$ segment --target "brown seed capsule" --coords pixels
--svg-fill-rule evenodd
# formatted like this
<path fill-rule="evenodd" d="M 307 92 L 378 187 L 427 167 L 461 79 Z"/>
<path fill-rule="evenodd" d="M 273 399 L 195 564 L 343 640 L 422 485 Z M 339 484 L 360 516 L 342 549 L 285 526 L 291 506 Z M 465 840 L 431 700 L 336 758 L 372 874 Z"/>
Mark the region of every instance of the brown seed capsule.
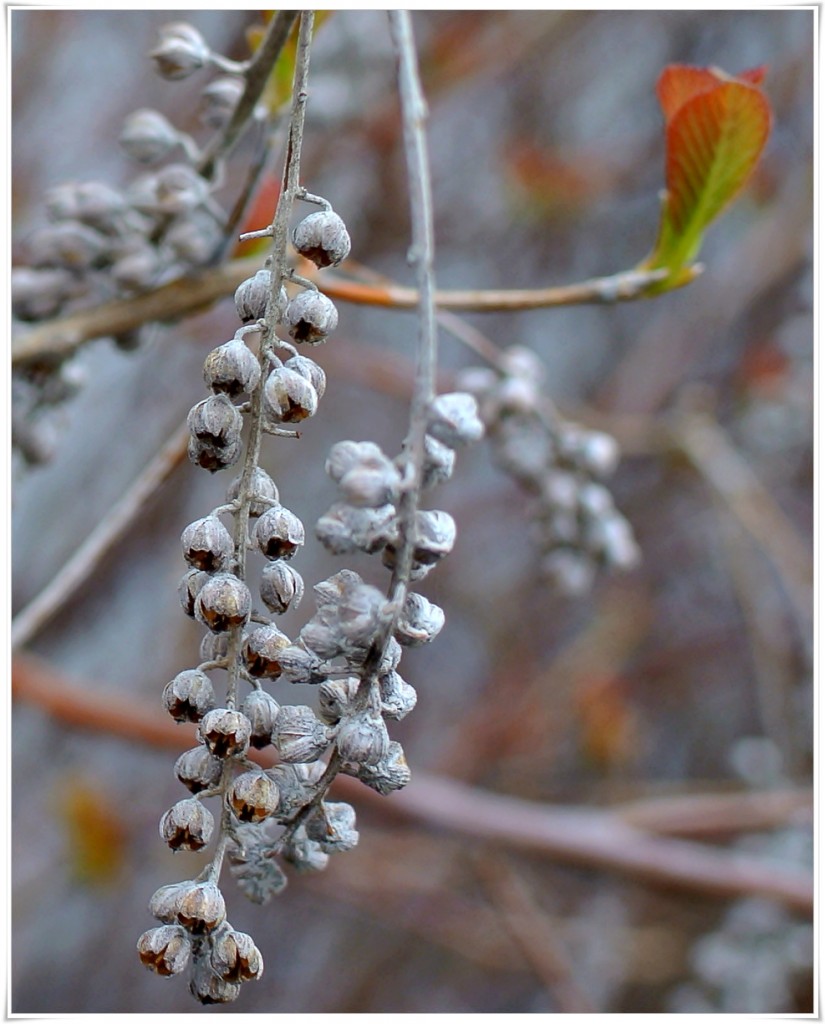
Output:
<path fill-rule="evenodd" d="M 238 286 L 234 296 L 237 313 L 243 323 L 247 323 L 261 319 L 265 316 L 270 295 L 272 280 L 271 270 L 265 268 L 256 272 L 254 276 L 247 279 Z"/>
<path fill-rule="evenodd" d="M 292 643 L 274 624 L 260 625 L 249 632 L 244 638 L 241 654 L 249 674 L 257 678 L 277 678 L 281 675 L 280 653 Z"/>
<path fill-rule="evenodd" d="M 205 1005 L 223 1004 L 235 1001 L 241 992 L 241 984 L 223 980 L 216 975 L 208 956 L 195 957 L 195 967 L 190 977 L 189 986 L 190 993 L 201 1003 Z"/>
<path fill-rule="evenodd" d="M 191 949 L 189 938 L 185 930 L 177 925 L 165 925 L 145 931 L 136 943 L 141 963 L 161 976 L 170 976 L 181 973 L 187 965 Z"/>
<path fill-rule="evenodd" d="M 170 80 L 183 79 L 202 67 L 209 61 L 210 50 L 200 33 L 192 26 L 186 23 L 170 23 L 160 29 L 159 44 L 150 54 L 158 72 L 163 77 Z"/>
<path fill-rule="evenodd" d="M 341 802 L 328 802 L 324 801 L 306 821 L 306 834 L 309 839 L 318 843 L 323 852 L 345 852 L 355 848 L 359 840 L 359 834 L 355 827 L 356 819 L 355 810 L 351 805 Z"/>
<path fill-rule="evenodd" d="M 326 389 L 326 376 L 322 367 L 312 360 L 300 354 L 296 354 L 288 359 L 283 365 L 298 373 L 311 383 L 315 390 L 319 400 L 323 397 Z"/>
<path fill-rule="evenodd" d="M 213 970 L 223 981 L 240 982 L 259 979 L 263 972 L 263 959 L 252 938 L 247 934 L 226 927 L 216 936 L 213 943 L 210 962 Z"/>
<path fill-rule="evenodd" d="M 223 769 L 223 761 L 213 756 L 205 746 L 200 745 L 181 754 L 176 761 L 174 768 L 176 776 L 191 792 L 196 793 L 215 787 L 220 782 Z"/>
<path fill-rule="evenodd" d="M 320 292 L 313 289 L 307 289 L 293 298 L 287 306 L 284 316 L 284 322 L 288 327 L 290 335 L 297 343 L 318 344 L 326 340 L 327 336 L 336 329 L 338 321 L 338 313 L 332 301 Z"/>
<path fill-rule="evenodd" d="M 252 604 L 250 591 L 244 582 L 229 573 L 221 573 L 214 576 L 201 588 L 195 603 L 195 617 L 215 633 L 226 632 L 247 622 L 250 616 Z"/>
<path fill-rule="evenodd" d="M 197 799 L 193 797 L 178 802 L 162 816 L 159 828 L 161 837 L 172 850 L 198 851 L 208 845 L 214 829 L 214 817 Z"/>
<path fill-rule="evenodd" d="M 171 716 L 178 722 L 197 722 L 214 707 L 215 701 L 214 689 L 208 676 L 196 669 L 189 669 L 180 673 L 165 686 L 162 698 L 164 706 Z"/>
<path fill-rule="evenodd" d="M 258 823 L 271 815 L 278 809 L 279 797 L 278 788 L 273 780 L 262 772 L 249 771 L 238 775 L 235 779 L 229 793 L 229 801 L 236 816 L 241 822 Z"/>
<path fill-rule="evenodd" d="M 260 587 L 261 597 L 268 609 L 276 614 L 282 614 L 291 606 L 298 606 L 303 596 L 304 588 L 304 583 L 302 578 L 287 561 L 278 560 L 267 564 L 262 571 Z"/>
<path fill-rule="evenodd" d="M 465 392 L 455 392 L 437 396 L 429 405 L 427 431 L 429 435 L 451 448 L 455 449 L 479 440 L 484 435 L 484 426 L 479 416 L 476 399 L 470 394 Z"/>
<path fill-rule="evenodd" d="M 223 392 L 230 396 L 235 397 L 245 392 L 252 393 L 258 385 L 261 375 L 260 365 L 257 358 L 241 339 L 236 338 L 214 349 L 207 357 L 204 363 L 203 374 L 206 385 L 215 392 Z"/>
<path fill-rule="evenodd" d="M 212 754 L 220 758 L 230 758 L 243 756 L 249 748 L 251 737 L 251 724 L 244 714 L 227 708 L 217 708 L 206 714 L 200 724 L 199 732 L 202 740 Z"/>
<path fill-rule="evenodd" d="M 357 764 L 369 764 L 374 765 L 386 757 L 390 742 L 385 723 L 378 712 L 364 711 L 342 721 L 335 735 L 336 744 L 339 754 L 344 761 Z"/>
<path fill-rule="evenodd" d="M 349 255 L 351 244 L 350 238 L 342 219 L 331 210 L 324 210 L 309 215 L 296 226 L 293 233 L 293 244 L 297 252 L 314 263 L 319 268 L 336 266 Z"/>
<path fill-rule="evenodd" d="M 283 761 L 287 763 L 308 763 L 316 760 L 322 754 L 329 744 L 329 732 L 326 725 L 317 718 L 311 707 L 300 705 L 288 705 L 281 708 L 273 733 L 272 742 L 280 754 Z"/>
<path fill-rule="evenodd" d="M 305 541 L 305 534 L 302 522 L 291 511 L 279 505 L 269 509 L 259 518 L 256 528 L 256 538 L 261 551 L 270 560 L 282 559 L 290 560 Z"/>
<path fill-rule="evenodd" d="M 196 569 L 209 573 L 214 573 L 227 567 L 234 553 L 234 545 L 231 535 L 216 515 L 209 515 L 190 524 L 183 531 L 181 541 L 185 560 Z"/>
<path fill-rule="evenodd" d="M 213 930 L 224 921 L 226 916 L 224 899 L 217 885 L 212 881 L 188 883 L 178 902 L 177 920 L 186 930 L 195 935 L 203 935 Z"/>
<path fill-rule="evenodd" d="M 227 75 L 216 78 L 205 87 L 201 95 L 201 105 L 199 113 L 199 121 L 208 127 L 219 129 L 228 124 L 244 90 L 244 79 L 237 76 L 231 76 Z"/>
<path fill-rule="evenodd" d="M 194 618 L 194 611 L 195 601 L 200 590 L 209 577 L 207 573 L 197 569 L 193 568 L 187 571 L 181 579 L 178 588 L 178 592 L 183 610 L 190 617 Z"/>
<path fill-rule="evenodd" d="M 221 449 L 239 440 L 243 424 L 243 417 L 225 394 L 216 394 L 196 404 L 190 411 L 187 421 L 191 435 L 199 441 Z"/>
<path fill-rule="evenodd" d="M 279 366 L 272 370 L 266 380 L 264 387 L 264 406 L 267 417 L 274 423 L 297 423 L 315 414 L 318 406 L 318 396 L 312 384 L 300 374 L 284 366 Z"/>
<path fill-rule="evenodd" d="M 270 745 L 272 733 L 281 706 L 269 693 L 262 689 L 257 689 L 250 692 L 245 699 L 241 708 L 242 713 L 249 719 L 251 726 L 251 745 L 259 749 Z"/>
<path fill-rule="evenodd" d="M 279 502 L 279 494 L 277 486 L 270 476 L 257 466 L 253 472 L 249 487 L 249 492 L 251 498 L 249 515 L 254 518 L 258 517 Z M 227 490 L 226 498 L 229 503 L 234 501 L 239 497 L 242 480 L 242 476 L 237 476 Z"/>
<path fill-rule="evenodd" d="M 157 111 L 149 109 L 140 109 L 127 116 L 118 141 L 131 158 L 141 163 L 152 164 L 163 160 L 180 141 L 180 136 L 169 120 Z"/>
<path fill-rule="evenodd" d="M 149 910 L 152 916 L 165 923 L 176 923 L 178 910 L 182 897 L 191 887 L 194 883 L 187 881 L 164 885 L 156 890 L 149 903 Z"/>
<path fill-rule="evenodd" d="M 239 459 L 243 450 L 241 438 L 239 437 L 227 445 L 217 446 L 191 437 L 188 446 L 188 455 L 191 462 L 211 472 L 215 472 L 235 464 Z"/>

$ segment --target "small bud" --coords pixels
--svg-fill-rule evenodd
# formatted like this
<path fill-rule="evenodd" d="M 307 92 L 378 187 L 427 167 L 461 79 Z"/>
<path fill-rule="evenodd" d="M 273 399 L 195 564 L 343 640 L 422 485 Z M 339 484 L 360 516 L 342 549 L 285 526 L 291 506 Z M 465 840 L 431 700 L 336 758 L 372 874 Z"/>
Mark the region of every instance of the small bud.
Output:
<path fill-rule="evenodd" d="M 279 494 L 277 486 L 270 476 L 257 466 L 253 472 L 249 488 L 251 500 L 250 507 L 250 516 L 255 518 L 260 516 L 279 501 Z M 226 496 L 227 502 L 232 502 L 239 498 L 242 476 L 237 476 L 228 488 Z"/>
<path fill-rule="evenodd" d="M 330 606 L 337 608 L 347 590 L 364 582 L 361 576 L 355 571 L 348 569 L 342 569 L 328 578 L 314 585 L 313 589 L 316 605 L 320 612 Z"/>
<path fill-rule="evenodd" d="M 250 741 L 251 745 L 259 749 L 266 747 L 271 744 L 271 737 L 280 708 L 277 702 L 269 693 L 262 689 L 251 690 L 242 704 L 241 711 L 249 719 L 251 726 L 251 734 Z"/>
<path fill-rule="evenodd" d="M 293 234 L 293 244 L 297 252 L 314 263 L 319 268 L 336 266 L 349 255 L 351 244 L 350 238 L 342 219 L 330 209 L 308 215 L 295 227 Z"/>
<path fill-rule="evenodd" d="M 345 679 L 329 680 L 321 685 L 318 692 L 319 712 L 324 721 L 331 725 L 336 724 L 342 717 L 351 712 L 359 690 L 359 677 L 350 677 Z"/>
<path fill-rule="evenodd" d="M 289 763 L 308 763 L 316 760 L 328 746 L 330 741 L 329 732 L 326 725 L 317 718 L 311 707 L 300 705 L 288 705 L 281 708 L 272 737 L 273 744 L 280 754 L 283 761 Z"/>
<path fill-rule="evenodd" d="M 201 443 L 205 443 L 217 448 L 224 448 L 239 441 L 243 425 L 242 415 L 224 394 L 217 394 L 201 401 L 190 410 L 187 421 L 191 435 Z"/>
<path fill-rule="evenodd" d="M 346 503 L 341 502 L 333 505 L 326 514 L 316 522 L 316 537 L 330 553 L 338 555 L 352 554 L 357 551 L 372 553 L 377 552 L 395 537 L 397 525 L 395 505 L 389 504 L 376 508 L 356 508 Z"/>
<path fill-rule="evenodd" d="M 186 930 L 195 935 L 203 935 L 213 930 L 224 921 L 226 916 L 224 899 L 217 885 L 213 882 L 200 882 L 188 883 L 179 899 L 177 909 L 177 920 Z"/>
<path fill-rule="evenodd" d="M 194 568 L 207 573 L 213 573 L 227 567 L 234 553 L 234 544 L 229 532 L 216 515 L 209 515 L 190 524 L 182 533 L 181 541 L 185 560 Z"/>
<path fill-rule="evenodd" d="M 251 771 L 242 773 L 236 777 L 229 792 L 229 801 L 236 816 L 241 822 L 257 823 L 271 815 L 278 809 L 279 797 L 278 788 L 272 779 L 262 772 Z"/>
<path fill-rule="evenodd" d="M 242 713 L 226 708 L 218 708 L 209 712 L 200 723 L 199 732 L 202 739 L 212 754 L 220 758 L 229 758 L 242 756 L 247 752 L 251 737 L 251 723 Z"/>
<path fill-rule="evenodd" d="M 338 313 L 332 301 L 322 293 L 313 289 L 308 289 L 301 292 L 288 303 L 284 316 L 284 322 L 288 328 L 290 335 L 297 343 L 318 344 L 326 340 L 327 336 L 334 331 L 338 323 Z"/>
<path fill-rule="evenodd" d="M 149 109 L 141 109 L 129 114 L 124 123 L 119 139 L 121 145 L 132 159 L 145 164 L 153 164 L 163 160 L 180 141 L 179 134 L 167 118 L 157 111 Z"/>
<path fill-rule="evenodd" d="M 223 392 L 232 397 L 237 396 L 245 392 L 251 394 L 257 387 L 262 373 L 258 360 L 242 340 L 234 339 L 212 350 L 204 362 L 203 374 L 206 385 L 215 392 Z"/>
<path fill-rule="evenodd" d="M 216 78 L 205 87 L 201 95 L 201 105 L 199 113 L 199 119 L 205 126 L 217 129 L 225 127 L 230 121 L 239 100 L 244 90 L 245 79 L 235 76 L 226 75 Z"/>
<path fill-rule="evenodd" d="M 158 171 L 155 177 L 155 197 L 156 211 L 165 215 L 176 215 L 190 211 L 201 205 L 209 197 L 210 186 L 206 179 L 200 176 L 193 168 L 186 164 L 170 164 Z"/>
<path fill-rule="evenodd" d="M 247 670 L 254 678 L 278 678 L 282 672 L 278 654 L 291 644 L 289 638 L 274 625 L 268 624 L 259 626 L 249 632 L 244 638 L 241 654 Z"/>
<path fill-rule="evenodd" d="M 385 723 L 378 712 L 364 711 L 342 721 L 335 735 L 336 744 L 339 754 L 344 761 L 359 764 L 376 764 L 387 755 L 390 742 Z"/>
<path fill-rule="evenodd" d="M 241 982 L 259 979 L 263 972 L 263 959 L 254 942 L 248 934 L 227 927 L 214 937 L 210 961 L 212 968 L 219 978 L 226 982 Z"/>
<path fill-rule="evenodd" d="M 168 80 L 177 80 L 185 78 L 206 64 L 210 56 L 210 50 L 200 33 L 191 25 L 184 23 L 172 23 L 161 27 L 159 45 L 150 54 L 160 75 Z"/>
<path fill-rule="evenodd" d="M 264 387 L 265 411 L 269 419 L 277 423 L 297 423 L 315 414 L 318 406 L 318 396 L 313 386 L 304 376 L 284 366 L 279 366 L 271 371 L 266 380 Z"/>
<path fill-rule="evenodd" d="M 196 798 L 192 797 L 178 802 L 163 815 L 160 822 L 160 835 L 170 848 L 174 850 L 199 851 L 209 844 L 214 828 L 214 817 Z"/>
<path fill-rule="evenodd" d="M 399 643 L 408 646 L 416 646 L 430 642 L 440 633 L 445 621 L 444 611 L 421 595 L 416 593 L 408 593 L 403 610 L 396 625 L 395 636 Z"/>
<path fill-rule="evenodd" d="M 451 448 L 455 449 L 479 440 L 484 435 L 484 426 L 478 414 L 477 400 L 470 394 L 463 391 L 439 395 L 430 403 L 427 431 L 429 435 Z"/>
<path fill-rule="evenodd" d="M 326 853 L 350 851 L 358 844 L 359 834 L 355 828 L 356 816 L 354 808 L 345 802 L 328 802 L 324 801 L 306 821 L 306 834 L 309 839 L 318 843 L 321 849 Z"/>
<path fill-rule="evenodd" d="M 196 669 L 189 669 L 180 673 L 165 686 L 162 697 L 164 707 L 177 722 L 197 722 L 214 707 L 215 701 L 214 689 L 208 676 Z"/>
<path fill-rule="evenodd" d="M 298 517 L 283 506 L 279 505 L 271 508 L 261 515 L 256 526 L 256 538 L 261 551 L 270 560 L 282 559 L 290 560 L 305 541 L 305 534 L 303 525 Z"/>
<path fill-rule="evenodd" d="M 417 694 L 414 688 L 403 680 L 401 676 L 395 671 L 391 671 L 379 677 L 380 708 L 382 716 L 394 720 L 402 720 L 415 706 L 417 702 Z"/>
<path fill-rule="evenodd" d="M 138 940 L 137 947 L 141 963 L 161 976 L 170 976 L 181 973 L 187 965 L 191 949 L 188 935 L 183 928 L 177 925 L 164 925 L 144 932 Z"/>
<path fill-rule="evenodd" d="M 223 769 L 223 762 L 211 754 L 205 746 L 201 745 L 183 752 L 178 758 L 174 767 L 177 779 L 192 792 L 197 793 L 217 786 L 220 782 Z"/>
<path fill-rule="evenodd" d="M 250 617 L 252 604 L 250 591 L 244 582 L 229 573 L 221 573 L 214 576 L 201 588 L 195 603 L 195 615 L 198 621 L 207 626 L 212 632 L 219 633 L 226 632 L 246 623 Z"/>
<path fill-rule="evenodd" d="M 237 314 L 244 324 L 261 319 L 265 316 L 270 294 L 272 282 L 271 269 L 260 269 L 254 276 L 247 279 L 237 287 L 234 298 Z"/>
<path fill-rule="evenodd" d="M 188 456 L 191 462 L 211 472 L 215 472 L 235 464 L 239 459 L 243 450 L 241 438 L 239 436 L 228 444 L 219 446 L 191 437 L 188 444 Z"/>
<path fill-rule="evenodd" d="M 326 376 L 322 367 L 312 360 L 300 354 L 296 354 L 288 359 L 284 364 L 288 368 L 298 373 L 311 383 L 315 390 L 319 400 L 323 397 L 326 389 Z"/>
<path fill-rule="evenodd" d="M 304 583 L 302 578 L 288 562 L 280 560 L 265 565 L 261 577 L 260 590 L 261 598 L 269 610 L 276 614 L 282 614 L 291 606 L 298 606 L 303 596 L 304 588 Z"/>
<path fill-rule="evenodd" d="M 411 778 L 411 773 L 400 744 L 392 740 L 386 757 L 375 765 L 361 765 L 354 773 L 362 782 L 382 795 L 387 795 L 402 788 L 408 784 Z"/>

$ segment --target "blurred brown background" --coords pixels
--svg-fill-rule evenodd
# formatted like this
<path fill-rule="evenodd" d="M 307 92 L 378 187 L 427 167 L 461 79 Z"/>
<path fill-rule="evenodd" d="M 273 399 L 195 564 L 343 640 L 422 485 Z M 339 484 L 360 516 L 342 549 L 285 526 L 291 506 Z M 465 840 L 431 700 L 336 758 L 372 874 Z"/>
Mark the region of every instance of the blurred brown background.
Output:
<path fill-rule="evenodd" d="M 483 445 L 460 456 L 456 477 L 434 497 L 459 523 L 457 549 L 421 589 L 446 610 L 447 626 L 433 646 L 406 654 L 401 672 L 419 691 L 418 708 L 392 731 L 417 769 L 522 800 L 595 809 L 690 794 L 803 793 L 810 785 L 812 750 L 812 11 L 582 11 L 417 12 L 415 24 L 429 99 L 439 287 L 537 287 L 630 268 L 654 243 L 664 140 L 653 86 L 667 62 L 717 65 L 732 73 L 764 63 L 776 122 L 764 159 L 745 193 L 705 238 L 705 274 L 682 292 L 641 303 L 466 317 L 498 345 L 529 344 L 548 363 L 549 394 L 571 418 L 614 431 L 626 452 L 612 487 L 645 556 L 633 573 L 601 579 L 588 598 L 565 600 L 537 581 L 523 495 L 494 468 Z M 355 852 L 334 856 L 325 875 L 292 877 L 286 894 L 261 910 L 226 882 L 230 919 L 255 937 L 266 962 L 265 976 L 222 1012 L 557 1012 L 579 1005 L 603 1012 L 798 1012 L 811 1010 L 811 934 L 805 910 L 755 896 L 727 897 L 507 846 L 357 804 L 362 839 Z M 139 968 L 133 944 L 151 922 L 145 904 L 158 885 L 199 871 L 195 854 L 173 857 L 157 836 L 157 819 L 181 791 L 171 771 L 176 753 L 67 725 L 18 700 L 13 735 L 13 1008 L 15 1012 L 199 1012 L 180 979 L 165 983 Z M 254 11 L 27 11 L 12 12 L 14 256 L 23 261 L 26 236 L 43 222 L 42 195 L 54 183 L 95 179 L 122 187 L 134 172 L 115 142 L 123 117 L 137 107 L 155 107 L 192 132 L 200 80 L 172 83 L 156 78 L 146 57 L 160 25 L 186 16 L 223 53 L 241 59 Z M 227 300 L 208 313 L 156 332 L 133 354 L 96 341 L 79 355 L 87 385 L 62 412 L 55 459 L 14 481 L 14 609 L 39 593 L 202 396 L 202 358 L 236 331 L 234 310 Z M 163 683 L 197 660 L 199 629 L 179 611 L 180 530 L 220 502 L 226 481 L 183 465 L 159 492 L 116 551 L 28 647 L 64 678 L 158 716 Z M 384 12 L 338 12 L 322 27 L 314 50 L 303 181 L 345 217 L 358 261 L 407 283 L 408 208 Z M 340 329 L 317 357 L 330 376 L 327 395 L 299 444 L 271 440 L 262 461 L 308 529 L 335 496 L 323 469 L 324 452 L 338 438 L 377 439 L 392 453 L 405 433 L 406 403 L 380 368 L 406 370 L 416 334 L 413 315 L 340 304 Z M 810 824 L 803 809 L 755 832 L 732 829 L 702 838 L 717 852 L 737 851 L 792 875 L 810 870 Z M 312 543 L 295 564 L 310 584 L 342 566 Z M 473 364 L 471 353 L 442 333 L 444 372 Z M 382 584 L 381 570 L 367 559 L 352 566 Z M 285 623 L 297 632 L 304 609 Z"/>

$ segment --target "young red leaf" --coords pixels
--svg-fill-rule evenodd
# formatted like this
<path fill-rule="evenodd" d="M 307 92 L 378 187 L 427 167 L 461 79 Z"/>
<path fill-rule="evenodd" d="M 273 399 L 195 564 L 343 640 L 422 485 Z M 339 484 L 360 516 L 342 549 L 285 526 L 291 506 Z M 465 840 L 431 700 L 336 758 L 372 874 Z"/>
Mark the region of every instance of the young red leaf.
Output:
<path fill-rule="evenodd" d="M 716 87 L 720 80 L 711 69 L 684 65 L 674 64 L 666 67 L 660 76 L 656 86 L 657 95 L 665 117 L 666 127 L 684 103 L 703 92 Z"/>

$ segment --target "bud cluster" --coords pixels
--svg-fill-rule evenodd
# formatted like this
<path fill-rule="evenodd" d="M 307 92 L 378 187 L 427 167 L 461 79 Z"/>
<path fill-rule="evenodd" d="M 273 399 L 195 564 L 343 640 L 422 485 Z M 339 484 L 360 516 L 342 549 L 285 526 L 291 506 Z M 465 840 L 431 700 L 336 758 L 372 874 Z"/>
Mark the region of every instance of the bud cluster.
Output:
<path fill-rule="evenodd" d="M 619 456 L 618 446 L 611 436 L 562 419 L 541 389 L 546 369 L 534 352 L 526 347 L 514 346 L 504 350 L 497 369 L 473 368 L 459 374 L 459 383 L 476 397 L 496 463 L 533 497 L 531 512 L 534 536 L 541 552 L 541 569 L 544 576 L 569 596 L 587 592 L 599 568 L 630 569 L 637 564 L 639 553 L 630 524 L 617 508 L 604 480 L 615 470 Z"/>

